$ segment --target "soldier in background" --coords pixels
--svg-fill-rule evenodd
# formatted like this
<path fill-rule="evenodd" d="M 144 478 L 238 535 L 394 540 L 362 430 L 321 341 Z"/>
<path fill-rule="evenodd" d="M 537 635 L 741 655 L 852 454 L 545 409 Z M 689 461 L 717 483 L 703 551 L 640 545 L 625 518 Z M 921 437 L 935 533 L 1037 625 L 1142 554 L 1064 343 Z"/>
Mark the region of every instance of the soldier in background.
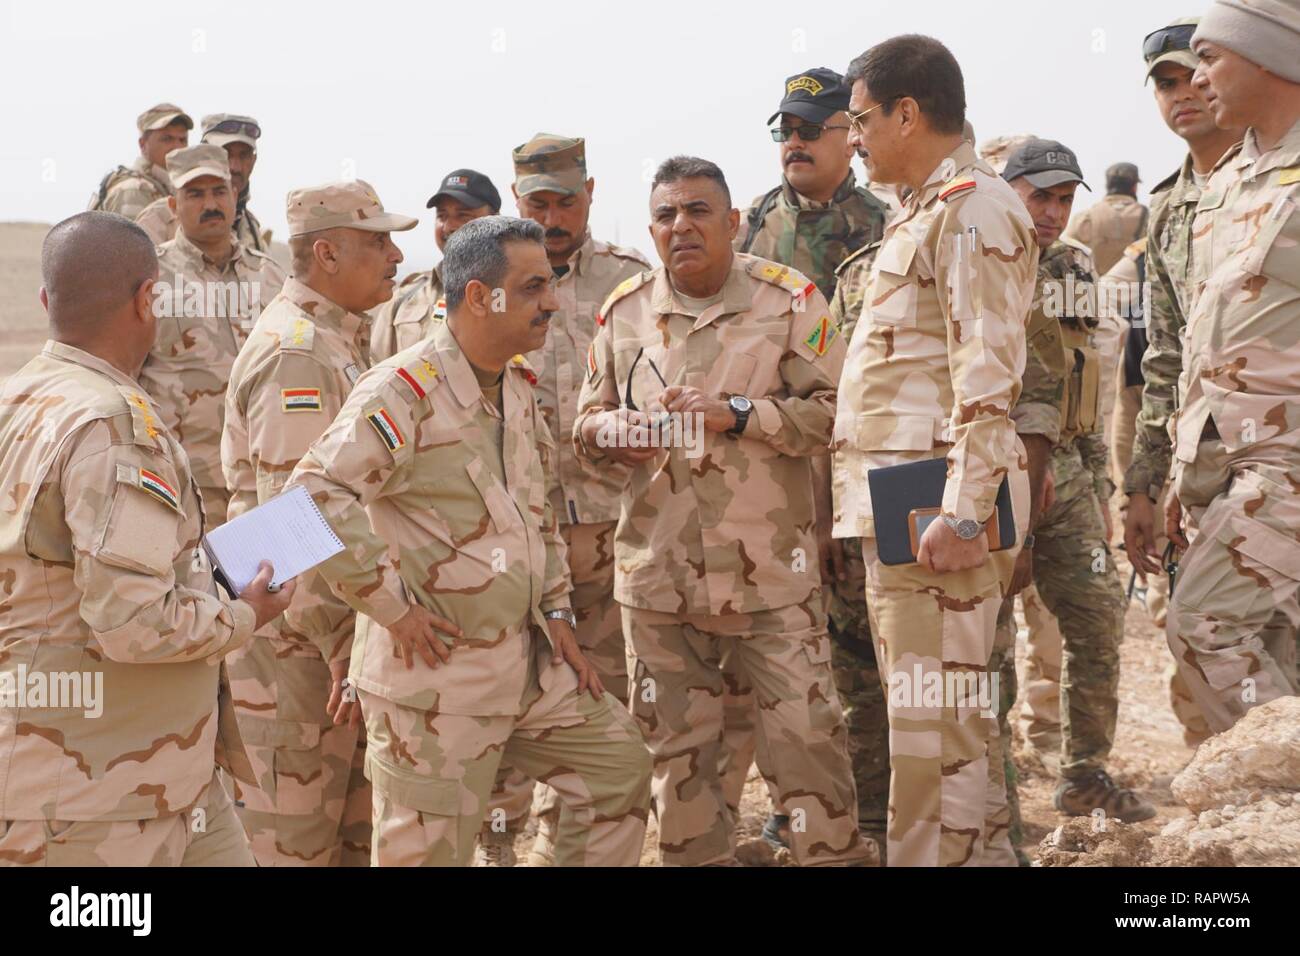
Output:
<path fill-rule="evenodd" d="M 596 179 L 587 176 L 584 140 L 540 133 L 512 152 L 516 179 L 511 186 L 521 217 L 538 222 L 544 229 L 547 256 L 556 279 L 557 306 L 544 347 L 527 357 L 538 378 L 536 395 L 555 444 L 555 478 L 550 502 L 563 534 L 573 586 L 572 600 L 578 644 L 608 692 L 626 706 L 628 698 L 628 670 L 626 644 L 619 609 L 614 597 L 614 534 L 628 471 L 618 464 L 595 465 L 575 453 L 571 438 L 581 383 L 586 376 L 589 347 L 597 332 L 601 305 L 616 289 L 650 267 L 640 251 L 596 240 L 588 226 Z M 532 781 L 506 764 L 496 792 L 484 826 L 479 861 L 488 865 L 511 865 L 513 838 L 526 822 L 533 795 Z M 554 857 L 560 807 L 555 791 L 545 787 L 538 799 L 538 835 L 528 859 L 532 865 L 550 865 Z"/>
<path fill-rule="evenodd" d="M 1183 367 L 1182 335 L 1191 298 L 1190 279 L 1191 230 L 1196 206 L 1212 170 L 1237 155 L 1244 129 L 1219 127 L 1204 91 L 1191 83 L 1198 61 L 1189 44 L 1200 18 L 1182 18 L 1149 34 L 1143 42 L 1143 54 L 1157 107 L 1166 125 L 1188 144 L 1188 153 L 1179 169 L 1152 188 L 1150 238 L 1146 245 L 1144 278 L 1150 289 L 1146 333 L 1147 346 L 1141 361 L 1142 388 L 1141 407 L 1134 428 L 1131 461 L 1122 478 L 1127 505 L 1124 512 L 1124 543 L 1130 562 L 1146 583 L 1145 606 L 1155 626 L 1166 627 L 1169 580 L 1161 561 L 1167 544 L 1161 519 L 1171 460 L 1171 439 L 1166 426 L 1174 411 L 1179 377 Z M 1170 706 L 1182 725 L 1185 742 L 1193 749 L 1212 734 L 1174 662 L 1170 661 Z M 1272 626 L 1284 633 L 1292 627 L 1284 615 L 1277 615 Z"/>
<path fill-rule="evenodd" d="M 140 134 L 138 142 L 141 155 L 128 167 L 118 166 L 103 178 L 88 206 L 89 210 L 100 210 L 117 213 L 132 220 L 149 205 L 170 195 L 171 187 L 164 164 L 167 154 L 188 144 L 188 134 L 195 123 L 180 107 L 167 103 L 161 103 L 147 110 L 137 118 L 137 127 Z"/>
<path fill-rule="evenodd" d="M 856 151 L 848 144 L 848 90 L 841 75 L 827 68 L 814 68 L 787 78 L 778 111 L 768 118 L 773 139 L 778 143 L 783 174 L 781 184 L 752 202 L 734 244 L 738 250 L 782 263 L 808 276 L 829 301 L 835 294 L 840 263 L 880 239 L 888 213 L 886 206 L 866 189 L 858 186 L 850 163 Z M 813 461 L 814 475 L 826 501 L 826 521 L 819 523 L 823 555 L 835 553 L 836 565 L 826 567 L 828 597 L 840 613 L 830 616 L 834 652 L 841 657 L 871 648 L 866 615 L 849 622 L 847 608 L 860 606 L 864 579 L 847 573 L 844 566 L 860 565 L 860 557 L 843 559 L 844 544 L 829 539 L 829 457 L 819 457 Z M 728 803 L 736 813 L 755 750 L 755 696 L 729 653 L 722 659 L 727 686 L 724 708 L 723 786 Z M 850 749 L 878 752 L 888 744 L 884 726 L 877 722 L 866 727 L 867 713 L 855 714 L 865 739 L 850 742 Z M 777 846 L 788 846 L 789 817 L 776 805 L 764 828 L 764 837 Z M 865 811 L 873 826 L 883 823 L 885 792 L 877 785 L 876 802 Z M 876 766 L 862 775 L 881 783 L 881 763 L 867 759 Z M 849 683 L 860 688 L 856 675 Z"/>
<path fill-rule="evenodd" d="M 791 815 L 790 846 L 798 865 L 856 863 L 872 856 L 858 833 L 845 723 L 834 686 L 816 546 L 812 457 L 825 452 L 844 344 L 814 283 L 788 267 L 731 250 L 738 221 L 723 174 L 714 163 L 691 157 L 674 157 L 658 167 L 650 196 L 651 232 L 664 265 L 620 286 L 601 309 L 601 329 L 591 347 L 574 440 L 591 460 L 632 466 L 615 540 L 615 591 L 635 660 L 632 707 L 655 759 L 654 795 L 664 864 L 723 865 L 735 860 L 733 821 L 718 772 L 723 733 L 723 653 L 731 653 L 757 696 L 759 767 L 771 775 L 777 803 Z M 638 447 L 652 416 L 677 423 L 660 447 Z"/>
<path fill-rule="evenodd" d="M 139 378 L 158 404 L 165 424 L 185 449 L 202 494 L 208 528 L 219 527 L 226 519 L 229 496 L 222 471 L 220 446 L 224 420 L 226 387 L 236 358 L 262 308 L 279 293 L 286 275 L 271 257 L 245 246 L 232 230 L 236 212 L 236 197 L 225 151 L 216 145 L 202 144 L 171 152 L 166 161 L 175 194 L 166 200 L 180 225 L 177 235 L 158 249 L 160 276 L 157 299 L 158 334 Z"/>
<path fill-rule="evenodd" d="M 0 390 L 0 477 L 12 503 L 0 531 L 0 580 L 6 581 L 0 687 L 24 687 L 30 675 L 78 674 L 96 697 L 3 707 L 0 729 L 0 864 L 48 866 L 252 866 L 253 858 L 215 764 L 248 781 L 252 774 L 230 714 L 230 694 L 220 659 L 251 640 L 253 632 L 287 607 L 296 584 L 268 593 L 273 570 L 266 563 L 236 601 L 220 598 L 199 542 L 205 528 L 197 489 L 184 452 L 163 424 L 159 410 L 135 380 L 155 338 L 154 288 L 159 272 L 152 245 L 143 232 L 120 216 L 88 211 L 53 226 L 43 243 L 41 300 L 49 315 L 51 341 Z"/>
<path fill-rule="evenodd" d="M 1091 251 L 1095 267 L 1099 274 L 1107 273 L 1129 245 L 1146 234 L 1150 210 L 1138 202 L 1135 192 L 1140 181 L 1137 167 L 1133 163 L 1121 162 L 1109 167 L 1105 172 L 1107 196 L 1075 217 L 1065 232 L 1063 238 L 1079 242 Z"/>
<path fill-rule="evenodd" d="M 280 494 L 297 462 L 331 422 L 367 365 L 363 347 L 368 322 L 365 312 L 391 297 L 401 254 L 389 233 L 414 228 L 416 219 L 386 212 L 371 186 L 359 180 L 291 191 L 286 202 L 294 273 L 260 315 L 231 372 L 222 445 L 223 470 L 231 495 L 231 519 Z M 260 865 L 365 866 L 370 858 L 370 788 L 363 775 L 364 740 L 351 703 L 341 701 L 355 625 L 353 611 L 313 572 L 303 577 L 301 593 L 287 615 L 273 623 L 265 638 L 233 658 L 230 665 L 239 721 L 258 775 L 258 786 L 243 790 L 240 814 Z"/>
<path fill-rule="evenodd" d="M 433 323 L 445 319 L 446 310 L 440 266 L 434 266 L 431 270 L 412 273 L 403 280 L 391 299 L 378 310 L 371 325 L 370 359 L 375 364 L 427 338 Z M 442 180 L 438 190 L 426 203 L 426 208 L 436 208 L 434 239 L 439 252 L 444 251 L 447 240 L 464 224 L 475 219 L 500 213 L 501 198 L 488 176 L 471 169 L 457 169 L 447 174 Z"/>
<path fill-rule="evenodd" d="M 1219 128 L 1247 127 L 1240 152 L 1213 172 L 1199 201 L 1191 229 L 1191 288 L 1174 433 L 1171 487 L 1165 509 L 1166 533 L 1184 553 L 1169 608 L 1166 637 L 1190 692 L 1214 733 L 1229 729 L 1250 708 L 1296 692 L 1294 633 L 1274 628 L 1279 612 L 1300 621 L 1300 570 L 1295 534 L 1300 518 L 1300 350 L 1294 330 L 1300 325 L 1300 58 L 1300 1 L 1277 0 L 1264 6 L 1218 0 L 1199 23 L 1190 45 L 1199 58 L 1193 81 L 1207 96 Z"/>
<path fill-rule="evenodd" d="M 928 37 L 907 34 L 878 44 L 849 64 L 851 143 L 866 152 L 870 178 L 909 190 L 905 207 L 889 224 L 871 272 L 872 297 L 854 331 L 840 386 L 834 438 L 834 536 L 862 539 L 872 633 L 887 686 L 891 769 L 888 841 L 889 866 L 979 865 L 985 861 L 985 834 L 1006 845 L 1005 795 L 987 764 L 996 724 L 973 699 L 945 700 L 940 708 L 923 706 L 912 675 L 963 670 L 987 684 L 999 605 L 1007 591 L 1028 516 L 1029 492 L 1024 453 L 1009 416 L 1018 395 L 1025 354 L 1024 334 L 1038 254 L 1031 221 L 1021 201 L 963 139 L 965 92 L 960 67 L 945 46 Z M 885 566 L 877 555 L 875 523 L 865 477 L 868 469 L 937 458 L 949 460 L 943 515 L 923 532 L 918 564 Z M 989 554 L 985 528 L 1003 477 L 1010 481 L 1018 540 L 1009 548 Z M 998 862 L 1014 862 L 1008 847 Z"/>
<path fill-rule="evenodd" d="M 257 160 L 257 142 L 261 134 L 260 125 L 251 117 L 232 114 L 213 114 L 203 117 L 201 142 L 224 148 L 227 156 L 236 203 L 233 229 L 239 242 L 246 248 L 263 253 L 269 253 L 271 232 L 262 228 L 260 222 L 248 207 L 250 177 Z M 159 245 L 175 236 L 177 225 L 176 216 L 166 198 L 149 203 L 134 219 Z"/>
<path fill-rule="evenodd" d="M 320 573 L 362 616 L 353 665 L 368 733 L 367 775 L 374 783 L 374 863 L 381 866 L 468 864 L 472 857 L 498 767 L 503 763 L 556 789 L 563 803 L 554 862 L 562 866 L 637 865 L 648 815 L 650 761 L 635 724 L 578 648 L 565 549 L 547 487 L 554 482 L 554 444 L 535 393 L 536 377 L 521 355 L 542 348 L 558 303 L 540 224 L 496 215 L 468 223 L 449 241 L 443 262 L 449 315 L 421 341 L 366 374 L 329 429 L 305 456 L 291 479 L 306 485 L 345 544 L 345 551 L 321 565 Z M 413 661 L 412 640 L 424 662 Z"/>

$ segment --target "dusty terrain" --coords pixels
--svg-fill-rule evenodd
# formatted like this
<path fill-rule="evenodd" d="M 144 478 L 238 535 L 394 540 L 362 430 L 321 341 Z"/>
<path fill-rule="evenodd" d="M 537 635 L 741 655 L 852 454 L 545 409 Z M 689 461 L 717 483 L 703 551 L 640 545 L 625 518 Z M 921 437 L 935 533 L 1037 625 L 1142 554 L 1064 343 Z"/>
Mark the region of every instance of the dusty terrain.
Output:
<path fill-rule="evenodd" d="M 1112 775 L 1123 784 L 1138 789 L 1161 807 L 1157 819 L 1125 829 L 1125 840 L 1141 839 L 1136 834 L 1154 837 L 1174 819 L 1195 817 L 1172 794 L 1170 782 L 1193 756 L 1183 743 L 1180 727 L 1168 706 L 1165 670 L 1169 655 L 1163 636 L 1150 623 L 1143 609 L 1135 603 L 1129 608 L 1122 651 L 1121 699 L 1117 737 L 1111 764 Z M 36 352 L 45 338 L 44 315 L 38 300 L 40 243 L 47 227 L 39 224 L 0 223 L 0 383 Z M 1040 855 L 1039 843 L 1065 821 L 1051 806 L 1055 779 L 1017 739 L 1017 764 L 1021 773 L 1020 796 L 1025 826 L 1024 849 L 1032 860 Z M 755 772 L 747 785 L 738 835 L 740 844 L 756 841 L 768 811 L 766 789 Z M 643 861 L 655 863 L 655 826 L 652 818 Z M 745 855 L 754 862 L 775 862 L 763 849 L 754 847 Z M 1023 658 L 1023 632 L 1017 654 Z M 1125 583 L 1129 570 L 1121 561 Z"/>

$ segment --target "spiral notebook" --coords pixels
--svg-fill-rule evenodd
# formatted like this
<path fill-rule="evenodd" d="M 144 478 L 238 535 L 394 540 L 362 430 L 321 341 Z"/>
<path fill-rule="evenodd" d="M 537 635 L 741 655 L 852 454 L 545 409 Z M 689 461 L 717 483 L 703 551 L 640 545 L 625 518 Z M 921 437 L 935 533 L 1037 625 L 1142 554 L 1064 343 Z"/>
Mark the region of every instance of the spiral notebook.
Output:
<path fill-rule="evenodd" d="M 277 496 L 204 535 L 203 545 L 219 582 L 233 595 L 237 595 L 256 577 L 260 560 L 269 560 L 275 567 L 271 586 L 276 587 L 319 564 L 343 550 L 344 546 L 303 486 L 293 485 Z"/>

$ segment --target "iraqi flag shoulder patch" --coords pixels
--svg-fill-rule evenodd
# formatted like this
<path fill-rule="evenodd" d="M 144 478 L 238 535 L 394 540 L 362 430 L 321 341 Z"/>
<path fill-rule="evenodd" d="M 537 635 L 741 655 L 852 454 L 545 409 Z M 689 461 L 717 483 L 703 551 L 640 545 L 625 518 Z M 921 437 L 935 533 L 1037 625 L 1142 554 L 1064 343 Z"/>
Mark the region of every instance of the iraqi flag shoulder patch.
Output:
<path fill-rule="evenodd" d="M 381 406 L 373 412 L 368 414 L 366 418 L 375 430 L 390 452 L 394 452 L 405 446 L 406 441 L 396 424 L 385 408 Z"/>
<path fill-rule="evenodd" d="M 154 472 L 144 468 L 139 469 L 139 487 L 146 492 L 175 510 L 179 510 L 179 503 L 177 491 L 165 480 Z"/>
<path fill-rule="evenodd" d="M 302 387 L 281 388 L 282 412 L 317 412 L 322 410 L 321 392 L 320 388 Z"/>

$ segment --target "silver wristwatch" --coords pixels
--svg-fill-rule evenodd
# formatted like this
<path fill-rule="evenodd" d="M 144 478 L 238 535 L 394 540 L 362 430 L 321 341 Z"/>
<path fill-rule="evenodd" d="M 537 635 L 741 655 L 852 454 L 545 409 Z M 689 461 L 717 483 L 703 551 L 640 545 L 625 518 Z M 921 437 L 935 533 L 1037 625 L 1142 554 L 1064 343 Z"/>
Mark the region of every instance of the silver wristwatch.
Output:
<path fill-rule="evenodd" d="M 974 519 L 960 519 L 949 516 L 943 516 L 942 520 L 958 538 L 964 541 L 971 541 L 978 537 L 983 529 L 982 524 Z"/>
<path fill-rule="evenodd" d="M 576 630 L 576 616 L 574 612 L 571 608 L 565 608 L 561 609 L 555 609 L 544 612 L 544 617 L 548 620 L 561 620 L 567 622 L 570 628 Z"/>

